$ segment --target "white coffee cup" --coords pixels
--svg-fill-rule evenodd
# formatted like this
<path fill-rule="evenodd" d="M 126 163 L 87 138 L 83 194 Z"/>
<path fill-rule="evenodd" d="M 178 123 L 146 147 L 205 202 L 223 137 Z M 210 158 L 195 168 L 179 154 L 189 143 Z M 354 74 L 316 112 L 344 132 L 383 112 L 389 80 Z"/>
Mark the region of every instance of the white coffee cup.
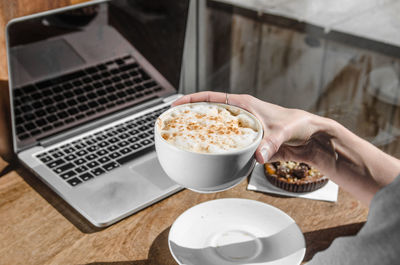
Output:
<path fill-rule="evenodd" d="M 221 153 L 203 153 L 185 150 L 170 143 L 161 136 L 160 129 L 156 120 L 155 129 L 155 147 L 160 164 L 168 176 L 174 181 L 184 187 L 197 192 L 204 193 L 216 192 L 228 189 L 240 183 L 245 177 L 249 175 L 255 164 L 254 154 L 262 139 L 263 131 L 260 121 L 252 114 L 240 108 L 228 105 L 216 103 L 188 103 L 191 104 L 215 104 L 231 108 L 235 108 L 246 114 L 255 121 L 257 129 L 257 135 L 254 141 L 249 145 L 237 150 L 232 150 Z M 160 115 L 160 119 L 174 109 L 173 107 Z M 174 107 L 177 108 L 184 105 Z"/>

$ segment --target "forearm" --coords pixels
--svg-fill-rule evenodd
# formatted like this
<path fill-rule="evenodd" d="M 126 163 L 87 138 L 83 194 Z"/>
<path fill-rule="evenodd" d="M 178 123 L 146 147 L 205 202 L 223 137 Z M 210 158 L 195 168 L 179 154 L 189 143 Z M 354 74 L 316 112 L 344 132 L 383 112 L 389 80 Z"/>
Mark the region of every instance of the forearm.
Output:
<path fill-rule="evenodd" d="M 391 182 L 400 172 L 400 161 L 397 159 L 383 152 L 373 145 L 357 136 L 341 125 L 336 122 L 329 119 L 322 118 L 314 122 L 328 135 L 330 139 L 325 148 L 333 150 L 327 150 L 325 156 L 320 157 L 327 160 L 316 159 L 318 165 L 324 173 L 328 175 L 333 181 L 368 205 L 372 198 L 378 190 Z"/>

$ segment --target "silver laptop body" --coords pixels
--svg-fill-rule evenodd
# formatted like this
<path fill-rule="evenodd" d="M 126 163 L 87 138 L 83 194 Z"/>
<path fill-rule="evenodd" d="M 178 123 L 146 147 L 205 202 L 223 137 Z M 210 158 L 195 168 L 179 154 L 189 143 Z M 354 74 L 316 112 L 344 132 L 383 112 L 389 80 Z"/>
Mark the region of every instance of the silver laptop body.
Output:
<path fill-rule="evenodd" d="M 14 19 L 7 26 L 7 48 L 14 151 L 22 163 L 91 223 L 98 227 L 107 226 L 182 189 L 167 177 L 159 165 L 154 149 L 153 127 L 156 117 L 178 97 L 177 90 L 181 65 L 188 3 L 184 1 L 156 1 L 116 0 L 112 1 L 95 1 Z"/>

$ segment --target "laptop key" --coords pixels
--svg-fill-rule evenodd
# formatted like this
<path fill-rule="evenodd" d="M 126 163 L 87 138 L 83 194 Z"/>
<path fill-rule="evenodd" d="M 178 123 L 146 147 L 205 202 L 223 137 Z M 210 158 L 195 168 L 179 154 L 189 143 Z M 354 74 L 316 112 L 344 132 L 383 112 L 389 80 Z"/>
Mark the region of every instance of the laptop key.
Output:
<path fill-rule="evenodd" d="M 87 92 L 89 92 L 93 90 L 95 88 L 91 85 L 87 85 L 83 87 L 83 91 L 84 90 Z"/>
<path fill-rule="evenodd" d="M 64 97 L 66 98 L 70 98 L 74 97 L 74 94 L 72 92 L 68 91 L 64 93 Z M 73 87 L 72 86 L 71 84 L 71 87 L 68 88 L 68 90 Z"/>
<path fill-rule="evenodd" d="M 81 149 L 86 146 L 86 144 L 82 142 L 78 142 L 74 144 L 74 147 L 77 149 Z"/>
<path fill-rule="evenodd" d="M 114 145 L 110 145 L 112 146 L 107 147 L 107 150 L 111 152 L 117 150 L 118 148 L 118 146 Z"/>
<path fill-rule="evenodd" d="M 36 86 L 40 89 L 42 89 L 50 86 L 54 84 L 50 81 L 52 80 L 44 80 L 46 81 L 42 81 L 38 83 L 36 83 Z"/>
<path fill-rule="evenodd" d="M 139 71 L 142 77 L 142 79 L 147 80 L 149 80 L 151 78 L 143 69 L 139 69 Z"/>
<path fill-rule="evenodd" d="M 118 143 L 118 146 L 123 147 L 127 146 L 128 144 L 129 146 L 129 142 L 127 141 L 122 141 Z"/>
<path fill-rule="evenodd" d="M 115 137 L 112 138 L 108 140 L 110 143 L 115 143 L 119 141 L 119 139 Z"/>
<path fill-rule="evenodd" d="M 30 132 L 32 136 L 34 136 L 39 134 L 42 132 L 39 130 L 34 130 Z"/>
<path fill-rule="evenodd" d="M 95 107 L 99 106 L 97 102 L 96 101 L 92 101 L 88 103 L 89 107 L 93 108 L 97 108 Z"/>
<path fill-rule="evenodd" d="M 13 93 L 15 97 L 19 97 L 22 96 L 23 92 L 22 94 L 22 89 L 18 88 L 14 88 L 16 89 L 13 89 Z"/>
<path fill-rule="evenodd" d="M 94 80 L 98 80 L 101 79 L 101 76 L 97 74 L 93 75 L 90 77 Z M 101 87 L 101 85 L 98 85 L 101 83 L 94 83 L 94 86 L 97 87 Z"/>
<path fill-rule="evenodd" d="M 103 166 L 103 168 L 107 171 L 111 171 L 111 170 L 116 168 L 119 167 L 119 164 L 113 161 L 114 162 L 111 162 Z"/>
<path fill-rule="evenodd" d="M 115 159 L 116 159 L 121 156 L 121 154 L 117 152 L 115 152 L 111 154 L 110 157 L 110 158 Z"/>
<path fill-rule="evenodd" d="M 32 130 L 36 128 L 36 126 L 31 122 L 26 124 L 25 123 L 25 128 L 28 130 Z"/>
<path fill-rule="evenodd" d="M 47 117 L 47 119 L 49 122 L 53 122 L 57 121 L 57 117 L 55 115 L 51 115 Z"/>
<path fill-rule="evenodd" d="M 80 111 L 85 111 L 89 109 L 89 107 L 85 104 L 81 104 L 83 105 L 79 105 L 78 108 Z"/>
<path fill-rule="evenodd" d="M 55 169 L 54 171 L 57 173 L 61 173 L 71 169 L 75 167 L 72 163 L 68 163 L 64 165 L 62 165 L 62 166 Z"/>
<path fill-rule="evenodd" d="M 111 108 L 115 107 L 116 105 L 114 103 L 110 103 L 105 106 L 110 109 Z"/>
<path fill-rule="evenodd" d="M 73 162 L 77 165 L 81 165 L 85 163 L 87 161 L 81 158 L 78 159 Z"/>
<path fill-rule="evenodd" d="M 109 143 L 104 141 L 102 142 L 100 142 L 99 145 L 102 149 L 103 148 L 109 145 Z"/>
<path fill-rule="evenodd" d="M 137 135 L 139 131 L 135 129 L 131 130 L 130 129 L 129 133 L 134 136 L 136 136 Z M 132 126 L 133 128 L 137 126 L 135 125 L 127 125 L 129 126 L 127 127 Z"/>
<path fill-rule="evenodd" d="M 123 133 L 118 136 L 120 139 L 124 139 L 129 138 L 130 135 L 126 133 Z"/>
<path fill-rule="evenodd" d="M 141 139 L 143 139 L 149 136 L 147 133 L 142 133 L 138 135 L 137 136 Z"/>
<path fill-rule="evenodd" d="M 96 66 L 98 67 L 97 68 L 100 70 L 106 70 L 107 68 L 104 64 L 100 64 Z"/>
<path fill-rule="evenodd" d="M 82 165 L 80 166 L 76 168 L 75 167 L 75 171 L 79 174 L 84 172 L 88 170 L 88 168 L 86 166 Z"/>
<path fill-rule="evenodd" d="M 67 161 L 69 161 L 73 160 L 77 158 L 76 155 L 72 154 L 70 154 L 64 157 Z"/>
<path fill-rule="evenodd" d="M 17 126 L 16 128 L 17 134 L 20 134 L 26 131 L 25 130 L 22 126 Z"/>
<path fill-rule="evenodd" d="M 59 127 L 63 125 L 64 123 L 62 121 L 58 121 L 60 122 L 57 122 L 53 124 L 55 128 L 56 127 Z"/>
<path fill-rule="evenodd" d="M 27 139 L 29 136 L 29 134 L 21 134 L 23 135 L 18 135 L 18 138 L 21 140 Z"/>
<path fill-rule="evenodd" d="M 99 69 L 94 66 L 95 67 L 92 67 L 85 69 L 87 73 L 92 74 L 93 74 L 99 71 Z"/>
<path fill-rule="evenodd" d="M 125 62 L 121 59 L 116 59 L 115 62 L 119 65 L 125 64 L 123 63 Z"/>
<path fill-rule="evenodd" d="M 59 158 L 63 156 L 63 153 L 60 151 L 55 151 L 57 152 L 52 152 L 51 154 L 54 158 L 58 159 L 56 158 Z"/>
<path fill-rule="evenodd" d="M 24 115 L 24 119 L 28 121 L 35 119 L 35 115 L 32 113 L 28 113 Z"/>
<path fill-rule="evenodd" d="M 42 128 L 43 131 L 48 131 L 52 129 L 53 127 L 50 125 L 47 126 Z"/>
<path fill-rule="evenodd" d="M 99 148 L 99 147 L 95 145 L 91 145 L 93 146 L 89 146 L 86 150 L 89 152 L 94 152 L 100 149 Z M 82 150 L 82 151 L 86 152 L 83 150 Z"/>
<path fill-rule="evenodd" d="M 90 154 L 85 157 L 88 161 L 94 160 L 93 159 L 97 158 L 97 155 L 93 154 Z"/>
<path fill-rule="evenodd" d="M 127 163 L 133 160 L 138 157 L 139 157 L 151 151 L 153 151 L 155 150 L 154 145 L 149 145 L 149 146 L 131 154 L 129 154 L 118 159 L 116 159 L 117 162 L 122 165 Z"/>
<path fill-rule="evenodd" d="M 47 156 L 40 157 L 40 159 L 43 163 L 47 163 L 51 161 L 52 159 L 50 156 L 46 155 Z"/>
<path fill-rule="evenodd" d="M 134 136 L 134 137 L 129 138 L 128 141 L 132 143 L 134 143 L 138 141 L 139 139 L 139 138 Z"/>
<path fill-rule="evenodd" d="M 139 143 L 136 143 L 130 146 L 130 148 L 134 150 L 138 149 L 143 146 Z"/>
<path fill-rule="evenodd" d="M 108 153 L 105 149 L 102 149 L 98 151 L 95 153 L 99 156 L 102 156 Z"/>
<path fill-rule="evenodd" d="M 156 86 L 153 90 L 153 91 L 158 92 L 162 90 L 162 87 L 160 86 Z"/>
<path fill-rule="evenodd" d="M 68 113 L 64 112 L 66 111 L 62 111 L 58 113 L 57 112 L 57 116 L 61 119 L 65 118 L 69 116 Z"/>
<path fill-rule="evenodd" d="M 91 171 L 92 174 L 96 176 L 98 176 L 104 173 L 105 173 L 105 169 L 104 171 L 103 169 L 99 167 Z"/>
<path fill-rule="evenodd" d="M 127 129 L 123 127 L 121 127 L 117 129 L 117 132 L 121 133 L 127 131 Z"/>
<path fill-rule="evenodd" d="M 82 181 L 76 177 L 73 178 L 66 181 L 71 185 L 72 187 L 73 185 L 73 187 L 78 185 L 82 183 Z"/>
<path fill-rule="evenodd" d="M 143 84 L 145 88 L 148 88 L 156 86 L 158 84 L 154 81 L 151 81 Z"/>
<path fill-rule="evenodd" d="M 76 154 L 76 155 L 81 156 L 87 155 L 89 153 L 87 151 L 83 150 L 79 150 Z M 90 146 L 89 148 L 91 148 Z"/>
<path fill-rule="evenodd" d="M 76 175 L 77 174 L 73 171 L 71 170 L 69 171 L 64 173 L 60 175 L 63 179 L 67 179 L 71 177 Z"/>
<path fill-rule="evenodd" d="M 82 81 L 78 80 L 76 80 L 72 82 L 75 87 L 80 86 L 83 84 Z M 76 90 L 72 91 L 76 94 Z M 79 91 L 78 93 L 80 94 Z"/>
<path fill-rule="evenodd" d="M 85 118 L 84 117 L 86 116 L 83 114 L 79 114 L 74 117 L 78 120 Z"/>
<path fill-rule="evenodd" d="M 60 94 L 58 94 L 54 96 L 53 99 L 54 101 L 58 102 L 63 100 L 64 98 L 64 96 Z"/>
<path fill-rule="evenodd" d="M 65 163 L 65 161 L 64 160 L 60 158 L 61 159 L 59 159 L 52 161 L 51 162 L 46 164 L 48 167 L 53 168 L 57 167 Z"/>
<path fill-rule="evenodd" d="M 72 147 L 65 147 L 67 148 L 63 148 L 62 151 L 67 154 L 69 154 L 75 151 L 76 150 Z"/>
<path fill-rule="evenodd" d="M 79 103 L 74 99 L 71 99 L 67 101 L 67 104 L 72 107 L 73 106 Z"/>
<path fill-rule="evenodd" d="M 141 144 L 146 146 L 147 145 L 152 144 L 152 141 L 151 141 L 147 139 L 144 140 L 140 142 Z"/>
<path fill-rule="evenodd" d="M 120 153 L 124 155 L 129 153 L 133 150 L 132 149 L 125 147 L 126 148 L 122 148 L 120 151 Z"/>
<path fill-rule="evenodd" d="M 76 120 L 72 117 L 71 117 L 67 119 L 66 118 L 65 123 L 69 124 L 68 123 L 74 122 L 72 121 Z"/>
<path fill-rule="evenodd" d="M 95 161 L 92 161 L 86 164 L 89 168 L 93 168 L 99 166 L 99 163 Z"/>
<path fill-rule="evenodd" d="M 96 112 L 101 112 L 105 110 L 105 108 L 101 106 L 95 109 Z"/>
<path fill-rule="evenodd" d="M 104 86 L 103 85 L 103 84 L 99 82 L 96 82 L 92 83 L 93 87 L 97 89 Z M 91 77 L 95 80 L 101 79 L 99 78 L 102 78 L 98 75 L 96 75 Z"/>
<path fill-rule="evenodd" d="M 79 111 L 79 110 L 73 107 L 67 110 L 67 111 L 70 115 L 74 115 L 80 112 Z"/>
<path fill-rule="evenodd" d="M 111 73 L 104 71 L 106 72 L 104 72 L 99 73 L 103 76 L 102 77 L 106 78 L 111 76 Z"/>
<path fill-rule="evenodd" d="M 101 157 L 98 161 L 103 164 L 109 162 L 110 160 L 110 158 L 105 156 L 103 157 Z"/>

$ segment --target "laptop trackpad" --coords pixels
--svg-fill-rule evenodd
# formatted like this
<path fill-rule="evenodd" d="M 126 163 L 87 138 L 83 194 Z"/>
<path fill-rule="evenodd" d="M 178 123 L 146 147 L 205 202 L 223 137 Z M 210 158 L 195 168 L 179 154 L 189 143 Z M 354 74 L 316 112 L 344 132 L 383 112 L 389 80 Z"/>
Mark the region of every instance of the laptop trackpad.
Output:
<path fill-rule="evenodd" d="M 171 189 L 175 184 L 163 171 L 154 151 L 154 154 L 149 154 L 144 157 L 137 160 L 132 166 L 124 167 L 111 171 L 109 176 L 99 177 L 99 181 L 95 181 L 89 185 L 83 185 L 79 192 L 89 194 L 87 199 L 79 198 L 78 193 L 75 198 L 79 201 L 80 207 L 96 220 L 99 223 L 109 223 L 120 215 L 141 207 L 163 194 Z"/>
<path fill-rule="evenodd" d="M 174 185 L 176 185 L 176 183 L 171 180 L 165 173 L 160 164 L 157 158 L 155 152 L 154 155 L 149 156 L 149 158 L 144 161 L 140 163 L 130 167 L 130 168 L 133 172 L 142 176 L 156 186 L 162 190 L 169 188 Z"/>

